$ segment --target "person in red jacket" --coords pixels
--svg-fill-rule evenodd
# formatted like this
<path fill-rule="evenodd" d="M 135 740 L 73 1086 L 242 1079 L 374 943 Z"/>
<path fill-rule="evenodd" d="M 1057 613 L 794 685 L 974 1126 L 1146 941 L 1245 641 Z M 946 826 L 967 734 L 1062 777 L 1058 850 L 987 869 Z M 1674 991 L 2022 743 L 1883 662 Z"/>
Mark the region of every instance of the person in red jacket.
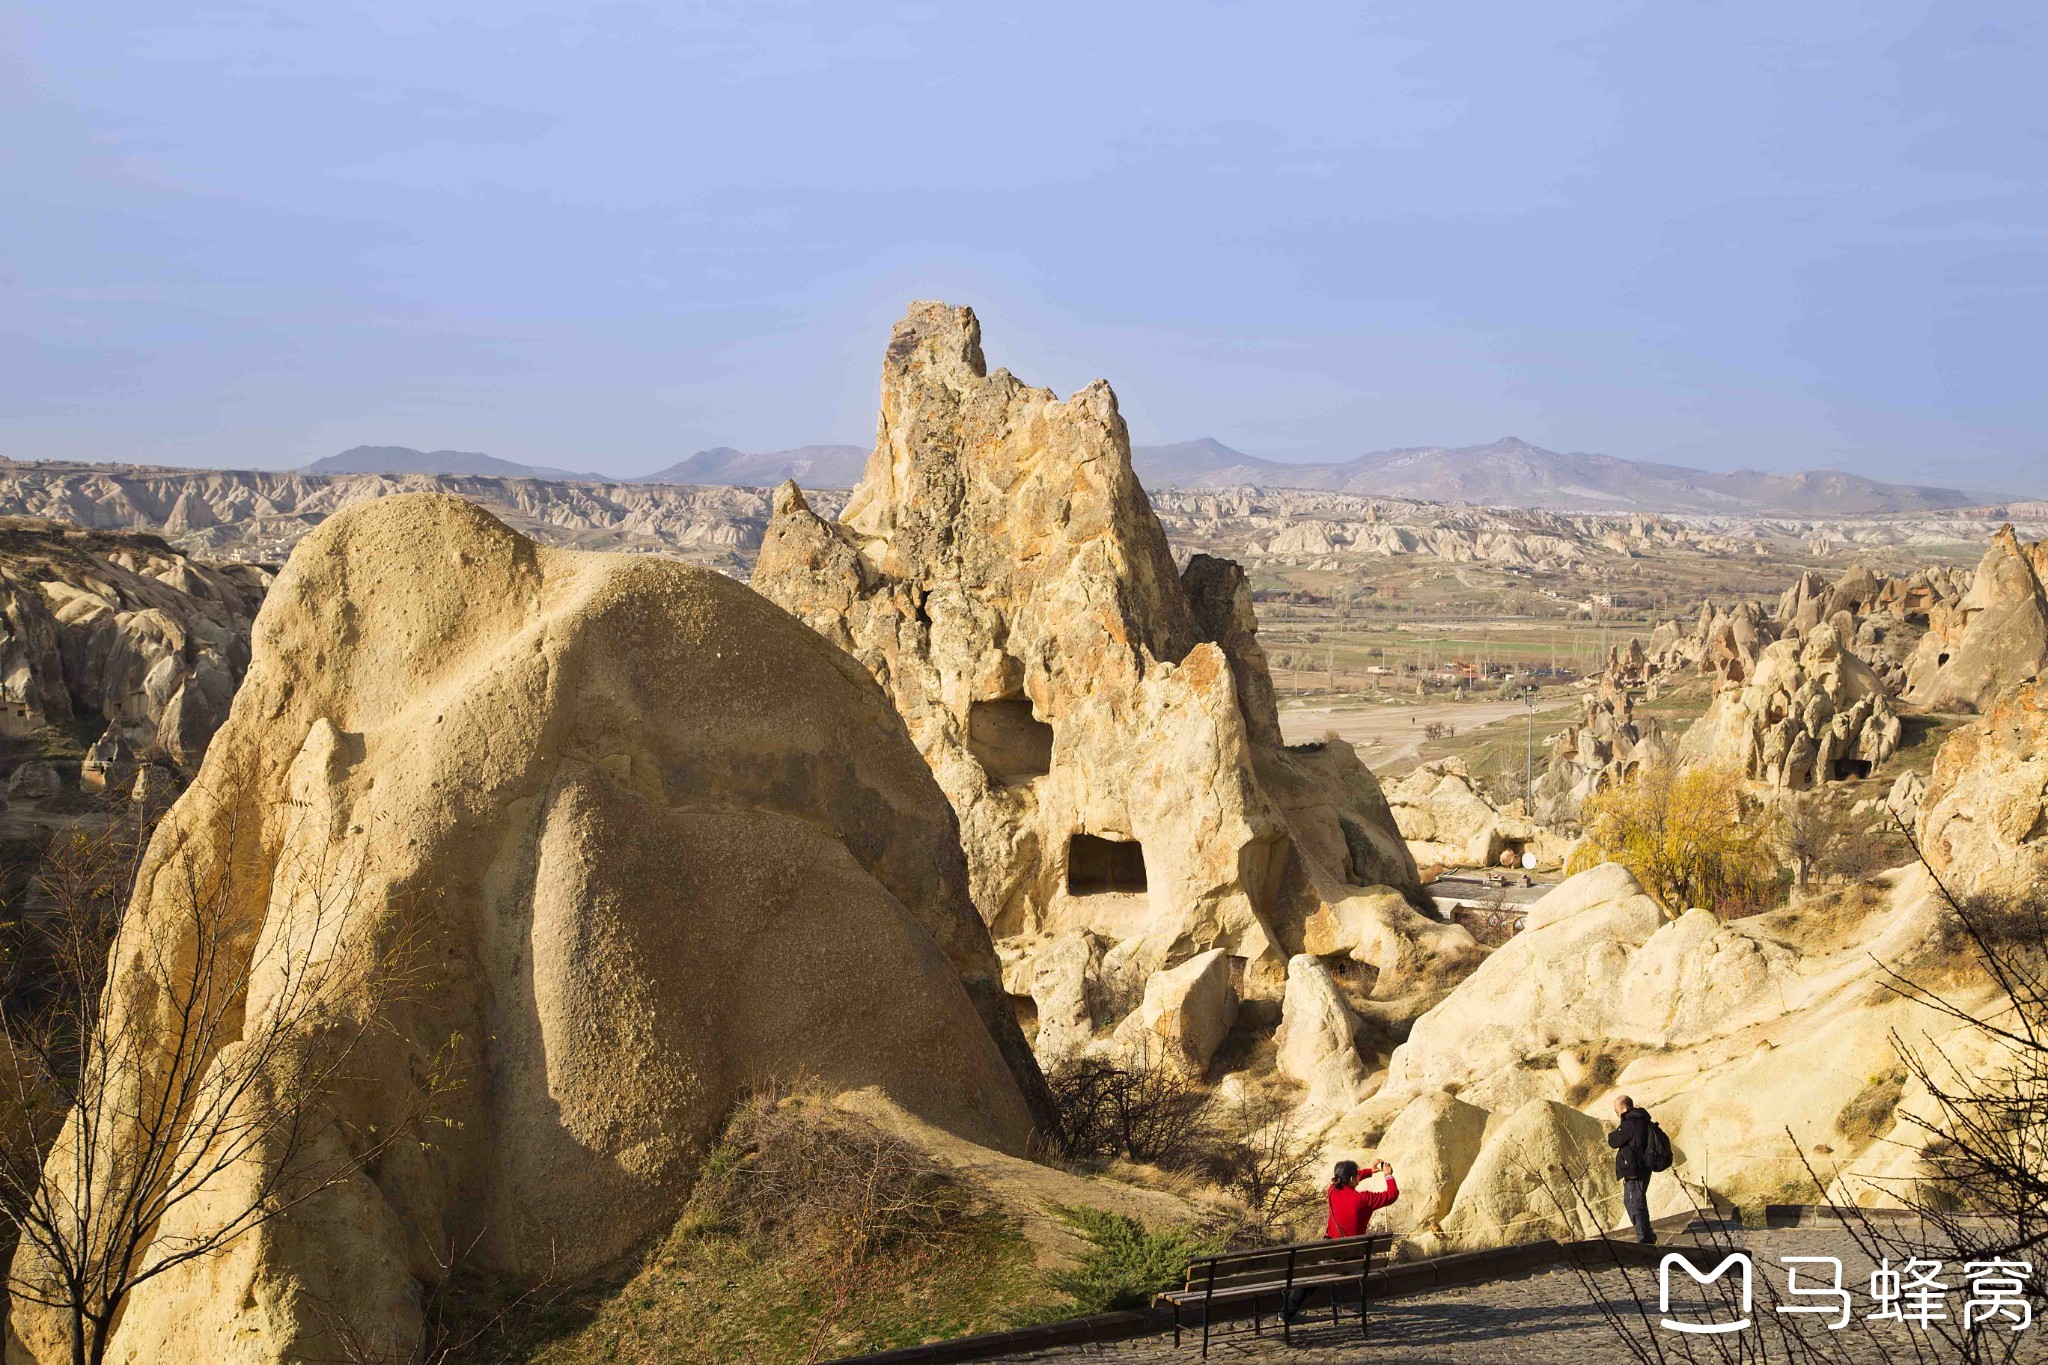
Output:
<path fill-rule="evenodd" d="M 1376 1160 L 1370 1173 L 1384 1176 L 1384 1189 L 1377 1191 L 1359 1188 L 1361 1173 L 1357 1162 L 1345 1160 L 1336 1163 L 1327 1193 L 1329 1213 L 1324 1237 L 1330 1239 L 1358 1236 L 1367 1231 L 1372 1213 L 1398 1201 L 1399 1191 L 1390 1164 Z M 1282 1316 L 1291 1323 L 1311 1290 L 1297 1289 L 1291 1291 Z"/>

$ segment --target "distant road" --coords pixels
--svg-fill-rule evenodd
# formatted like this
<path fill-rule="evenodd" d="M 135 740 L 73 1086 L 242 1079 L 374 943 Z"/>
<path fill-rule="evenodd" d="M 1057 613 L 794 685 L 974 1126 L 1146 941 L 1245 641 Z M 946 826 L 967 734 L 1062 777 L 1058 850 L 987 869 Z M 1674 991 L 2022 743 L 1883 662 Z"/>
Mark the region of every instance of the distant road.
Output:
<path fill-rule="evenodd" d="M 1436 720 L 1455 727 L 1460 735 L 1508 720 L 1520 720 L 1527 713 L 1521 701 L 1439 702 L 1410 707 L 1368 703 L 1351 706 L 1320 705 L 1295 709 L 1280 709 L 1282 736 L 1289 744 L 1318 740 L 1331 730 L 1356 747 L 1367 764 L 1376 769 L 1415 759 L 1424 740 L 1423 727 Z M 1555 711 L 1557 703 L 1545 698 L 1546 710 Z M 1544 712 L 1538 712 L 1539 726 L 1545 721 Z"/>

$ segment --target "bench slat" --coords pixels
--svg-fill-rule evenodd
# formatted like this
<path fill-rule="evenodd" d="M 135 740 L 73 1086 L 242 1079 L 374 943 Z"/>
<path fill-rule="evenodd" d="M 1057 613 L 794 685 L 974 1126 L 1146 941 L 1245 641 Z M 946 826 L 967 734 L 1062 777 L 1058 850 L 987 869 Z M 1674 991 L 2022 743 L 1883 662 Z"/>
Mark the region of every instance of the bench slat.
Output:
<path fill-rule="evenodd" d="M 1226 1287 L 1219 1284 L 1213 1294 L 1205 1290 L 1168 1291 L 1157 1296 L 1163 1302 L 1186 1304 L 1207 1301 L 1233 1301 L 1281 1293 L 1291 1286 L 1284 1279 Z M 1354 1284 L 1359 1277 L 1353 1273 L 1337 1275 L 1297 1276 L 1292 1282 L 1292 1288 L 1301 1289 Z"/>
<path fill-rule="evenodd" d="M 1291 1247 L 1269 1248 L 1204 1258 L 1189 1262 L 1185 1284 L 1190 1290 L 1209 1283 L 1212 1275 L 1217 1288 L 1244 1281 L 1248 1277 L 1284 1276 L 1291 1262 L 1297 1275 L 1306 1272 L 1332 1273 L 1347 1268 L 1354 1273 L 1366 1267 L 1375 1253 L 1384 1252 L 1392 1240 L 1389 1234 L 1369 1234 L 1354 1238 L 1334 1239 Z"/>
<path fill-rule="evenodd" d="M 1285 1282 L 1286 1266 L 1280 1265 L 1215 1275 L 1213 1285 L 1219 1291 L 1241 1285 L 1272 1281 Z M 1298 1280 L 1309 1275 L 1357 1277 L 1360 1273 L 1369 1269 L 1370 1262 L 1363 1258 L 1352 1258 L 1344 1261 L 1333 1261 L 1295 1267 L 1294 1279 Z M 1207 1273 L 1202 1273 L 1188 1278 L 1183 1287 L 1188 1292 L 1201 1291 L 1212 1283 Z"/>

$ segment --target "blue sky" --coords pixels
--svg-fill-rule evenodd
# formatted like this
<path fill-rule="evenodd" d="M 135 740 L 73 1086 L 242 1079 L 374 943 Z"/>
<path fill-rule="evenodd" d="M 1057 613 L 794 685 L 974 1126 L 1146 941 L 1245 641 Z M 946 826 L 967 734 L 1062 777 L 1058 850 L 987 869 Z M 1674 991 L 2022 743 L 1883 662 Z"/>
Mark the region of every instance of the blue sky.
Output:
<path fill-rule="evenodd" d="M 2040 334 L 2048 300 L 2048 32 L 2040 6 L 2015 4 L 1203 4 L 486 4 L 84 5 L 15 0 L 0 28 L 0 454 L 266 466 L 297 464 L 360 442 L 471 449 L 546 464 L 643 473 L 703 447 L 870 441 L 881 344 L 907 299 L 934 296 L 977 307 L 992 362 L 1062 391 L 1108 377 L 1140 443 L 1208 435 L 1269 458 L 1338 458 L 1393 445 L 1480 442 L 1511 433 L 1547 446 L 1723 468 L 1837 465 L 1884 477 L 2048 492 L 2048 393 Z"/>

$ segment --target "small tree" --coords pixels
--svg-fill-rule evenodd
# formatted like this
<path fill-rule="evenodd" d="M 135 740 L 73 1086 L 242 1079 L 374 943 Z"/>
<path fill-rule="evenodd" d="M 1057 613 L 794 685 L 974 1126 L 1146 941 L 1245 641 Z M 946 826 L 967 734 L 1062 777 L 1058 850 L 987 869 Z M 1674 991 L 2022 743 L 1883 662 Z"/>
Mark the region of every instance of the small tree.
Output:
<path fill-rule="evenodd" d="M 121 1309 L 138 1286 L 206 1257 L 363 1167 L 383 1145 L 360 1135 L 315 1151 L 329 1095 L 376 1016 L 380 990 L 397 978 L 369 971 L 350 935 L 360 869 L 315 857 L 270 869 L 261 899 L 249 890 L 236 806 L 214 812 L 213 840 L 179 836 L 170 857 L 145 860 L 150 830 L 132 819 L 72 833 L 55 849 L 38 881 L 42 904 L 23 926 L 10 989 L 0 999 L 0 1131 L 0 1213 L 17 1238 L 12 1294 L 67 1316 L 74 1365 L 100 1365 Z M 128 908 L 139 873 L 150 878 L 143 905 Z"/>
<path fill-rule="evenodd" d="M 1858 881 L 1899 862 L 1904 850 L 1889 844 L 1884 835 L 1856 817 L 1839 793 L 1817 789 L 1790 795 L 1778 805 L 1776 828 L 1784 858 L 1792 866 L 1795 885 L 1804 890 L 1816 879 Z"/>

